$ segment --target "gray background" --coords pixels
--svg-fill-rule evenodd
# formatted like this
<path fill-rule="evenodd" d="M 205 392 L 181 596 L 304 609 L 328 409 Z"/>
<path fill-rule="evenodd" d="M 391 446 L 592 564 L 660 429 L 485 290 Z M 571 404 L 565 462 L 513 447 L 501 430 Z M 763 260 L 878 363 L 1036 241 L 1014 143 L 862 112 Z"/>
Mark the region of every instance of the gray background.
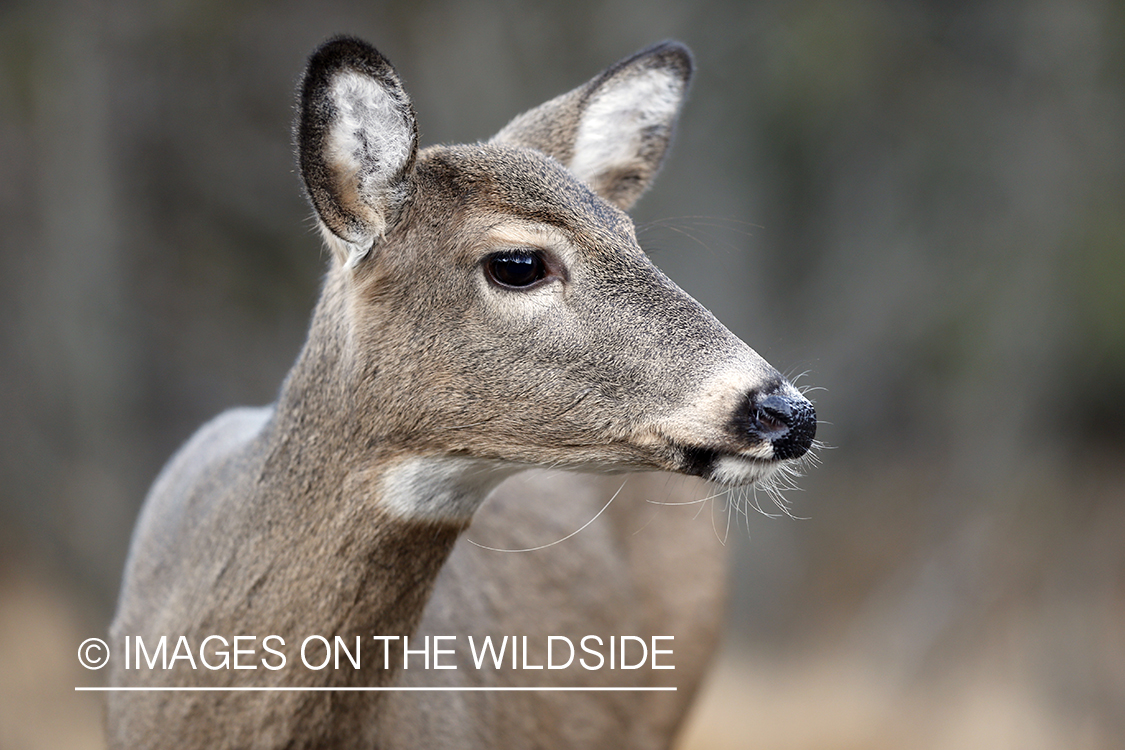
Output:
<path fill-rule="evenodd" d="M 1110 748 L 1125 734 L 1125 159 L 1125 4 L 1092 0 L 1045 2 L 636 2 L 346 2 L 5 0 L 0 9 L 0 748 L 98 747 L 99 705 L 71 689 L 85 680 L 72 655 L 80 639 L 105 631 L 136 508 L 163 461 L 202 421 L 229 405 L 269 403 L 301 343 L 325 259 L 299 190 L 289 133 L 295 84 L 307 53 L 331 33 L 350 32 L 373 42 L 396 64 L 416 104 L 423 143 L 485 139 L 516 113 L 576 85 L 643 45 L 671 36 L 693 47 L 699 72 L 667 167 L 635 212 L 643 245 L 667 272 L 775 365 L 816 387 L 824 461 L 787 496 L 798 520 L 751 515 L 730 532 L 736 561 L 730 642 L 708 701 L 684 747 L 877 748 L 881 747 Z"/>

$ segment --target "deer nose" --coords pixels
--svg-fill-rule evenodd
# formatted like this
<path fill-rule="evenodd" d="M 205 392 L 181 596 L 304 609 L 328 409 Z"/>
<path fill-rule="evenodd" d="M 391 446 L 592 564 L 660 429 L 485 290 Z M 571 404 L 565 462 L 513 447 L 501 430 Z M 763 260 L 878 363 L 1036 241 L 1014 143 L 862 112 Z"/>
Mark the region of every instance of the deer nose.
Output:
<path fill-rule="evenodd" d="M 803 397 L 774 392 L 766 395 L 751 394 L 748 431 L 759 439 L 770 443 L 776 459 L 782 460 L 799 458 L 809 450 L 816 433 L 816 415 L 812 404 Z"/>

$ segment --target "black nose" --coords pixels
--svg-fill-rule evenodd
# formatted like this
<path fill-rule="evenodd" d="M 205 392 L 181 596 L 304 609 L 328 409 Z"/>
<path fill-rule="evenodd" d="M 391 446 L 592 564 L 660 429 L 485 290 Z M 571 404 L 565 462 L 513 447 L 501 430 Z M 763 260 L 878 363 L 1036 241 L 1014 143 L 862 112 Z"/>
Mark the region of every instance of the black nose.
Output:
<path fill-rule="evenodd" d="M 804 397 L 784 395 L 775 392 L 767 395 L 751 395 L 748 430 L 760 439 L 771 443 L 775 458 L 783 460 L 797 458 L 808 452 L 816 433 L 816 415 L 813 407 Z"/>

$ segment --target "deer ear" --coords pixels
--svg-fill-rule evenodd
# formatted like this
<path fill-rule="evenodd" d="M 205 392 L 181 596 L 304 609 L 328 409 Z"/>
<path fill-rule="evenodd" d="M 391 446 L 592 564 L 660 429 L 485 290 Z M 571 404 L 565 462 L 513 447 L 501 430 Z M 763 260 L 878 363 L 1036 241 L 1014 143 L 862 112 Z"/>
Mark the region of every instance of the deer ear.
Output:
<path fill-rule="evenodd" d="M 492 142 L 535 148 L 558 159 L 602 197 L 624 210 L 628 210 L 648 187 L 663 161 L 672 137 L 674 126 L 692 74 L 692 60 L 689 50 L 679 42 L 666 41 L 641 51 L 613 65 L 585 85 L 518 116 L 493 138 Z"/>
<path fill-rule="evenodd" d="M 414 110 L 393 67 L 376 49 L 358 39 L 338 37 L 325 43 L 311 55 L 300 90 L 300 108 L 296 129 L 300 170 L 310 199 L 333 250 L 349 267 L 358 263 L 397 218 L 409 188 L 409 175 L 417 153 L 417 129 Z"/>

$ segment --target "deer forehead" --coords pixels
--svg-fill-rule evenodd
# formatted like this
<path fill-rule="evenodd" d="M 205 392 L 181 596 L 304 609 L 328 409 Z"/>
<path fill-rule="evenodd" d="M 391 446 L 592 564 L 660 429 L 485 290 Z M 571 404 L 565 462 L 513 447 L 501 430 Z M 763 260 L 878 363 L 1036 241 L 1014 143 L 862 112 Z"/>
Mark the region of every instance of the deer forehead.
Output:
<path fill-rule="evenodd" d="M 518 218 L 541 224 L 554 226 L 573 235 L 586 235 L 636 245 L 633 223 L 629 216 L 600 197 L 568 169 L 552 157 L 533 149 L 493 144 L 479 144 L 471 146 L 443 146 L 426 148 L 419 156 L 415 172 L 415 192 L 412 203 L 419 208 L 429 208 L 444 196 L 453 202 L 455 212 L 467 221 L 472 220 L 478 225 L 506 218 Z"/>

